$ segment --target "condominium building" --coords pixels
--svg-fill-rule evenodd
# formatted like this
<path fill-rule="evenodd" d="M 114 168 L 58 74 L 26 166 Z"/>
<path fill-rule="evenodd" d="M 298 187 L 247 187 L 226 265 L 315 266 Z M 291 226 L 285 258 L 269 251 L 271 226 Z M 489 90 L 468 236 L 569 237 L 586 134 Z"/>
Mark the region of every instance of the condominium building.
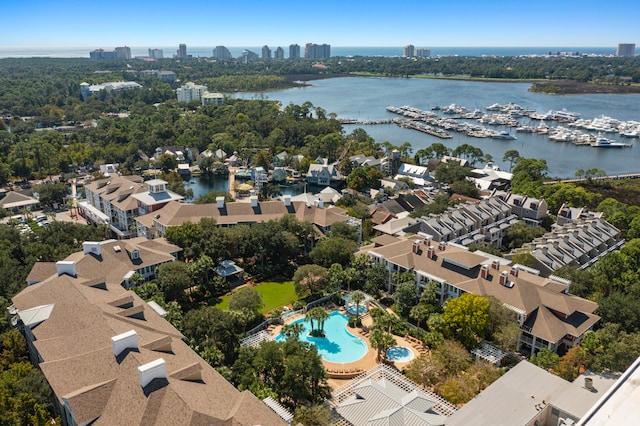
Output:
<path fill-rule="evenodd" d="M 297 44 L 291 44 L 289 47 L 289 58 L 292 59 L 300 58 L 300 46 Z"/>
<path fill-rule="evenodd" d="M 426 48 L 419 48 L 415 50 L 416 56 L 421 58 L 430 57 L 431 53 L 430 49 Z"/>
<path fill-rule="evenodd" d="M 157 59 L 163 59 L 163 49 L 148 49 L 148 55 L 150 58 Z"/>
<path fill-rule="evenodd" d="M 214 93 L 206 91 L 202 96 L 201 99 L 203 105 L 206 104 L 210 104 L 219 105 L 224 103 L 224 95 L 221 93 Z"/>
<path fill-rule="evenodd" d="M 213 57 L 217 59 L 232 59 L 232 56 L 229 50 L 229 49 L 224 46 L 216 46 L 213 50 Z"/>
<path fill-rule="evenodd" d="M 247 63 L 259 59 L 259 55 L 254 52 L 246 49 L 242 51 L 241 62 L 243 63 Z"/>
<path fill-rule="evenodd" d="M 278 47 L 275 51 L 274 58 L 277 59 L 284 59 L 284 50 L 282 47 Z"/>
<path fill-rule="evenodd" d="M 130 238 L 135 236 L 136 230 L 134 218 L 140 215 L 156 210 L 171 200 L 181 200 L 183 197 L 170 191 L 166 190 L 166 182 L 158 179 L 145 182 L 138 176 L 120 176 L 115 174 L 107 178 L 95 181 L 85 185 L 86 200 L 78 203 L 79 213 L 92 222 L 106 225 L 119 238 Z"/>
<path fill-rule="evenodd" d="M 128 46 L 124 46 L 122 47 L 117 47 L 115 48 L 116 56 L 117 59 L 131 59 L 131 51 L 129 47 Z"/>
<path fill-rule="evenodd" d="M 305 47 L 304 57 L 311 59 L 323 59 L 330 58 L 331 54 L 330 53 L 330 45 L 326 44 L 319 44 L 307 43 Z"/>
<path fill-rule="evenodd" d="M 132 81 L 128 81 L 126 82 L 110 82 L 98 84 L 91 85 L 85 82 L 81 83 L 80 87 L 82 96 L 84 100 L 91 95 L 104 91 L 109 94 L 112 91 L 119 91 L 124 90 L 139 89 L 143 87 L 139 84 Z"/>
<path fill-rule="evenodd" d="M 196 424 L 261 425 L 286 426 L 285 422 L 271 409 L 248 391 L 240 392 L 183 341 L 184 336 L 163 317 L 167 313 L 155 302 L 146 303 L 135 293 L 125 289 L 136 272 L 151 275 L 160 264 L 174 260 L 181 249 L 161 239 L 151 241 L 138 239 L 126 241 L 84 242 L 82 250 L 51 266 L 50 272 L 15 296 L 9 311 L 12 323 L 24 334 L 32 363 L 39 367 L 52 389 L 54 410 L 64 425 L 192 425 Z"/>
<path fill-rule="evenodd" d="M 403 52 L 403 56 L 406 57 L 414 57 L 415 55 L 415 49 L 414 45 L 408 45 L 404 47 Z"/>
<path fill-rule="evenodd" d="M 266 45 L 262 47 L 262 59 L 271 59 L 271 49 Z"/>
<path fill-rule="evenodd" d="M 117 54 L 115 50 L 113 51 L 106 51 L 103 49 L 96 49 L 92 51 L 90 51 L 90 59 L 95 60 L 111 59 L 115 59 L 117 58 Z"/>
<path fill-rule="evenodd" d="M 620 43 L 617 48 L 616 55 L 617 56 L 630 57 L 635 56 L 635 47 L 636 47 L 635 43 Z"/>
<path fill-rule="evenodd" d="M 179 47 L 176 53 L 176 59 L 179 59 L 184 60 L 188 59 L 187 48 L 186 44 L 179 44 Z"/>
<path fill-rule="evenodd" d="M 192 82 L 188 82 L 176 90 L 178 102 L 188 102 L 196 100 L 201 101 L 202 97 L 207 91 L 207 86 L 203 85 L 198 85 Z"/>
<path fill-rule="evenodd" d="M 142 236 L 151 239 L 163 236 L 168 228 L 181 225 L 186 222 L 198 223 L 202 218 L 212 218 L 218 226 L 227 227 L 243 224 L 249 224 L 279 219 L 288 214 L 295 216 L 298 220 L 312 223 L 322 233 L 328 232 L 333 224 L 339 222 L 349 223 L 351 218 L 344 209 L 337 207 L 324 207 L 324 203 L 318 203 L 311 205 L 301 201 L 294 201 L 286 194 L 281 201 L 258 201 L 257 196 L 252 196 L 249 203 L 245 202 L 238 202 L 226 203 L 223 197 L 218 197 L 215 204 L 191 204 L 176 202 L 170 202 L 161 210 L 154 214 L 141 215 L 136 218 L 138 236 Z"/>
<path fill-rule="evenodd" d="M 367 246 L 361 250 L 389 271 L 387 291 L 394 292 L 396 284 L 393 279 L 396 273 L 411 272 L 416 274 L 416 287 L 420 291 L 431 283 L 436 283 L 438 300 L 443 304 L 449 299 L 458 297 L 465 293 L 471 293 L 481 296 L 492 296 L 498 299 L 503 305 L 516 313 L 521 329 L 519 349 L 522 353 L 531 354 L 544 347 L 554 351 L 563 351 L 579 343 L 586 332 L 594 327 L 600 317 L 593 313 L 599 306 L 594 302 L 569 294 L 570 282 L 553 276 L 542 278 L 537 270 L 518 265 L 509 266 L 509 260 L 475 252 L 471 252 L 459 245 L 434 242 L 430 236 L 420 234 L 409 238 L 388 237 L 375 246 Z"/>

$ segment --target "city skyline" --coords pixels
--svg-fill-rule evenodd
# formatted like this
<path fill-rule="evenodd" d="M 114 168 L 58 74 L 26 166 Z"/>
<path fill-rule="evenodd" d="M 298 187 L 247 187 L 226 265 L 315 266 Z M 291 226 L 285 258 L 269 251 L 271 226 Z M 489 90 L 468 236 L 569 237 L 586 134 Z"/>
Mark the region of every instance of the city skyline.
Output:
<path fill-rule="evenodd" d="M 442 3 L 412 1 L 390 8 L 389 2 L 375 1 L 338 2 L 331 0 L 318 4 L 287 1 L 263 2 L 255 0 L 244 1 L 240 10 L 235 4 L 190 0 L 181 3 L 179 12 L 169 2 L 125 2 L 121 0 L 93 3 L 90 9 L 80 0 L 35 0 L 31 2 L 11 2 L 3 6 L 4 23 L 0 39 L 0 47 L 62 46 L 144 46 L 153 47 L 183 44 L 198 46 L 210 45 L 287 47 L 291 44 L 324 43 L 334 46 L 402 46 L 412 44 L 418 47 L 449 46 L 473 47 L 508 46 L 557 46 L 594 47 L 615 46 L 619 43 L 635 43 L 637 35 L 635 20 L 640 11 L 640 4 L 629 0 L 608 2 L 606 8 L 594 0 L 559 2 L 544 0 L 535 3 L 495 1 L 490 4 L 468 0 Z M 102 13 L 109 14 L 110 19 L 100 19 Z M 194 14 L 199 20 L 186 19 Z"/>

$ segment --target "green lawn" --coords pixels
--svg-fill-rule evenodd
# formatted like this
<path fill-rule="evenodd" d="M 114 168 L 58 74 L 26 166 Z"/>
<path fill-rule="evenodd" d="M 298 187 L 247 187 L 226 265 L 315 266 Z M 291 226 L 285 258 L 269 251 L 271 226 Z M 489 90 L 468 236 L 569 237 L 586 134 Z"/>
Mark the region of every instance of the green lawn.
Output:
<path fill-rule="evenodd" d="M 290 304 L 299 299 L 295 293 L 293 281 L 287 281 L 283 282 L 267 282 L 261 283 L 253 287 L 257 291 L 262 295 L 264 306 L 261 312 L 265 313 L 279 307 Z M 221 302 L 214 306 L 225 311 L 228 309 L 228 300 L 230 299 L 232 292 L 223 297 Z"/>

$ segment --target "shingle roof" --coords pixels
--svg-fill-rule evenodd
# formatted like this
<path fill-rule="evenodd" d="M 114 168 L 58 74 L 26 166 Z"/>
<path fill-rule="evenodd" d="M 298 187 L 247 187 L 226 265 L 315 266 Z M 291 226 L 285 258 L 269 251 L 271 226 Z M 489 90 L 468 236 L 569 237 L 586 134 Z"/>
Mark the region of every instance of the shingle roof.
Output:
<path fill-rule="evenodd" d="M 291 206 L 287 206 L 281 201 L 259 202 L 257 207 L 252 207 L 250 203 L 240 202 L 225 203 L 223 208 L 218 208 L 216 204 L 187 204 L 175 202 L 171 202 L 161 209 L 135 219 L 148 227 L 152 225 L 154 221 L 164 226 L 179 226 L 186 222 L 198 223 L 202 218 L 213 218 L 218 225 L 233 225 L 241 223 L 247 223 L 264 222 L 278 219 L 287 214 L 295 215 L 298 220 L 313 223 L 322 227 L 327 227 L 337 222 L 342 222 L 347 219 L 346 210 L 336 207 L 320 208 L 314 205 L 308 206 L 303 202 L 291 202 Z"/>
<path fill-rule="evenodd" d="M 134 425 L 160 424 L 165 425 L 188 424 L 227 425 L 285 425 L 279 417 L 248 391 L 240 393 L 183 342 L 181 333 L 161 317 L 133 292 L 125 290 L 112 276 L 112 255 L 121 255 L 124 250 L 116 254 L 111 247 L 114 243 L 101 245 L 102 259 L 92 254 L 77 253 L 71 256 L 77 263 L 77 277 L 56 274 L 41 282 L 28 287 L 12 299 L 20 314 L 45 305 L 50 307 L 48 315 L 36 324 L 31 324 L 35 347 L 42 361 L 39 365 L 50 384 L 59 402 L 68 406 L 79 423 L 91 422 L 95 425 L 129 424 Z M 138 367 L 161 358 L 166 362 L 166 378 L 154 380 L 143 388 L 140 384 Z M 136 331 L 137 349 L 128 349 L 115 357 L 110 338 L 131 330 Z M 140 247 L 141 255 L 163 245 L 159 240 L 143 241 Z M 92 268 L 91 278 L 84 274 Z M 132 311 L 143 315 L 126 315 Z M 102 280 L 106 284 L 97 287 Z"/>
<path fill-rule="evenodd" d="M 406 269 L 424 273 L 441 280 L 466 292 L 484 296 L 494 296 L 503 303 L 519 310 L 528 316 L 525 326 L 530 327 L 535 335 L 553 343 L 557 342 L 567 334 L 579 336 L 594 325 L 601 318 L 593 313 L 599 307 L 596 303 L 576 296 L 564 293 L 566 286 L 549 279 L 519 269 L 517 277 L 511 274 L 512 268 L 501 266 L 497 269 L 490 269 L 486 280 L 480 276 L 481 265 L 490 263 L 490 259 L 456 246 L 446 246 L 444 251 L 437 249 L 433 258 L 428 258 L 426 246 L 421 243 L 417 252 L 413 253 L 413 242 L 422 240 L 418 238 L 411 238 L 368 249 L 368 252 L 383 257 L 387 260 Z M 510 285 L 506 286 L 499 283 L 499 274 L 507 271 Z"/>

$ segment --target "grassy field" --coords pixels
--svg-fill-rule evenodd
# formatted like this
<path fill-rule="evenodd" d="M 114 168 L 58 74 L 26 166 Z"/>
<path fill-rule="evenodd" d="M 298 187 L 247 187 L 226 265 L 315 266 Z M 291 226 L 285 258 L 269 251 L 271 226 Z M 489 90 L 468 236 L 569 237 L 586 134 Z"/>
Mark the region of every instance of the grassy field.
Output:
<path fill-rule="evenodd" d="M 262 295 L 264 306 L 261 312 L 264 313 L 268 312 L 276 308 L 288 305 L 298 300 L 298 296 L 295 293 L 293 281 L 287 281 L 283 282 L 267 282 L 261 283 L 253 287 L 257 291 Z M 228 310 L 228 301 L 230 298 L 232 293 L 231 293 L 221 298 L 223 300 L 214 307 L 224 310 Z"/>

